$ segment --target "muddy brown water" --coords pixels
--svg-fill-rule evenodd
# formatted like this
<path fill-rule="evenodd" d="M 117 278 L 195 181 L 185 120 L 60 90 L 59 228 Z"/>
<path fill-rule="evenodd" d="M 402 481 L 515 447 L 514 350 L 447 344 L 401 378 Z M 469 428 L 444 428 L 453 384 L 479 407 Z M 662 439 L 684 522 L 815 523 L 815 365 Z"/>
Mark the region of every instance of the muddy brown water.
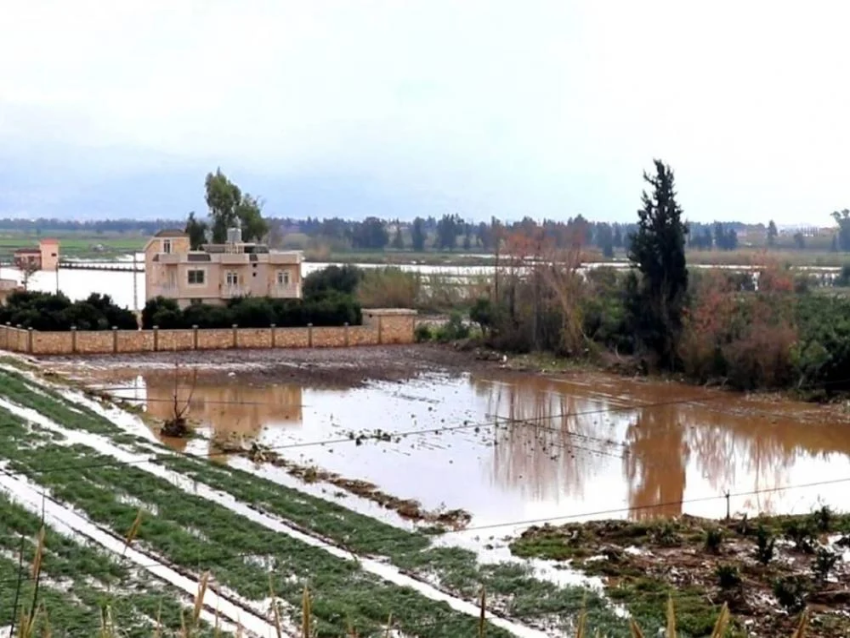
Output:
<path fill-rule="evenodd" d="M 840 410 L 770 398 L 750 397 L 667 382 L 629 380 L 602 374 L 577 374 L 549 377 L 490 372 L 467 374 L 427 374 L 405 383 L 375 382 L 353 389 L 323 389 L 295 384 L 248 382 L 239 376 L 199 377 L 191 399 L 190 416 L 207 436 L 237 436 L 269 446 L 295 463 L 318 466 L 348 478 L 363 479 L 398 497 L 419 499 L 425 508 L 463 508 L 473 513 L 473 527 L 560 517 L 570 520 L 688 514 L 721 518 L 726 512 L 726 491 L 732 513 L 805 513 L 822 503 L 844 511 L 850 509 L 850 479 L 850 452 L 850 424 Z M 115 371 L 108 373 L 112 392 L 143 406 L 150 414 L 165 419 L 172 412 L 174 379 L 167 371 L 140 371 L 117 379 Z M 392 440 L 356 439 L 379 430 L 390 434 Z M 165 442 L 182 451 L 187 442 L 170 440 Z M 397 437 L 414 429 L 428 432 Z M 189 387 L 181 384 L 180 393 L 185 398 Z"/>

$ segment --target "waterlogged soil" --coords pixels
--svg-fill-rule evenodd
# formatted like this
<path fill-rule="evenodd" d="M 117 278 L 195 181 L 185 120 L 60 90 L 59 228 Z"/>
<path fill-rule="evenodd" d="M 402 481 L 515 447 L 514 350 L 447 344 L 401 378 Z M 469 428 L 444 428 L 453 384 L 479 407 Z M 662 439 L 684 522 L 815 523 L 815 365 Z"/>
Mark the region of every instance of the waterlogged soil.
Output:
<path fill-rule="evenodd" d="M 43 359 L 48 368 L 82 378 L 99 370 L 107 369 L 119 375 L 146 370 L 154 371 L 173 370 L 175 366 L 200 369 L 210 377 L 238 374 L 240 379 L 258 383 L 297 383 L 315 386 L 344 388 L 361 387 L 372 381 L 404 382 L 425 373 L 488 367 L 488 362 L 470 357 L 469 353 L 447 348 L 426 345 L 409 346 L 398 345 L 355 348 L 226 350 L 194 352 L 167 352 L 112 356 L 95 356 L 82 359 L 71 357 L 52 357 Z"/>
<path fill-rule="evenodd" d="M 803 514 L 822 502 L 840 511 L 850 511 L 850 422 L 843 406 L 822 406 L 765 395 L 747 395 L 656 380 L 634 379 L 583 370 L 531 374 L 502 369 L 513 362 L 483 361 L 472 355 L 440 347 L 399 347 L 275 352 L 279 364 L 289 377 L 263 369 L 263 352 L 209 353 L 211 361 L 192 369 L 190 358 L 177 379 L 179 403 L 189 402 L 187 416 L 199 438 L 166 440 L 175 450 L 218 455 L 214 441 L 230 441 L 248 449 L 254 443 L 300 471 L 364 483 L 402 501 L 416 501 L 424 512 L 463 510 L 470 514 L 484 542 L 544 519 L 569 521 L 685 514 L 716 518 L 726 515 L 727 501 L 731 514 Z M 65 369 L 145 412 L 155 423 L 173 416 L 175 381 L 173 359 L 141 357 L 139 367 L 127 368 L 131 361 L 91 358 Z M 198 370 L 194 383 L 188 369 Z"/>
<path fill-rule="evenodd" d="M 254 464 L 269 464 L 285 469 L 287 473 L 309 484 L 319 482 L 327 483 L 359 497 L 376 503 L 382 507 L 396 512 L 403 520 L 432 524 L 444 529 L 461 530 L 469 524 L 472 516 L 464 510 L 432 511 L 425 510 L 417 500 L 400 498 L 382 491 L 374 484 L 364 480 L 350 479 L 314 466 L 305 467 L 288 461 L 273 449 L 253 443 L 247 447 L 240 441 L 215 439 L 212 444 L 215 451 L 250 459 Z"/>
<path fill-rule="evenodd" d="M 850 516 L 837 516 L 826 507 L 809 515 L 714 521 L 691 517 L 635 522 L 616 520 L 574 524 L 533 526 L 521 534 L 510 546 L 516 556 L 566 561 L 586 572 L 603 577 L 608 596 L 625 606 L 633 616 L 650 624 L 662 624 L 668 596 L 674 599 L 680 631 L 693 636 L 708 636 L 724 602 L 734 616 L 732 636 L 791 636 L 799 621 L 799 615 L 805 607 L 810 611 L 810 628 L 806 635 L 838 637 L 850 634 Z"/>

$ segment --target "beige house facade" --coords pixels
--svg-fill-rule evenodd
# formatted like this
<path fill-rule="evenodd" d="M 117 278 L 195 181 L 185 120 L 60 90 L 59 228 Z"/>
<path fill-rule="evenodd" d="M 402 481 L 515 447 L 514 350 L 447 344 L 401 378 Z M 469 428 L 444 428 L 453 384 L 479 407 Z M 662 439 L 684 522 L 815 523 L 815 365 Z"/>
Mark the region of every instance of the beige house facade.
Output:
<path fill-rule="evenodd" d="M 230 299 L 243 297 L 302 298 L 301 265 L 304 253 L 297 251 L 272 251 L 264 244 L 243 242 L 239 229 L 230 229 L 228 233 L 228 241 L 223 244 L 205 244 L 198 250 L 191 250 L 188 234 L 178 230 L 162 230 L 150 239 L 145 246 L 145 295 L 146 301 L 159 296 L 176 300 L 182 309 L 194 302 L 223 306 Z"/>
<path fill-rule="evenodd" d="M 59 242 L 55 239 L 41 239 L 39 243 L 38 247 L 26 248 L 22 248 L 15 251 L 14 256 L 14 262 L 16 267 L 22 270 L 33 270 L 56 271 L 59 265 Z"/>

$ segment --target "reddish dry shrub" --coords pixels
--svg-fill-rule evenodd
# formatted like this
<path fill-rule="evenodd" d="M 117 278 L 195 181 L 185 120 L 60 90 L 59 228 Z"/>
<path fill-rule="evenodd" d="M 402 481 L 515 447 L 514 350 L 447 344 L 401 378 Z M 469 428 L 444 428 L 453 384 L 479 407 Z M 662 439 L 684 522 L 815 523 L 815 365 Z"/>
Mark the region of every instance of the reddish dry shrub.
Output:
<path fill-rule="evenodd" d="M 777 387 L 789 382 L 793 373 L 792 350 L 797 341 L 797 332 L 793 319 L 793 280 L 777 267 L 766 267 L 760 271 L 758 292 L 743 292 L 733 289 L 726 274 L 718 272 L 709 273 L 699 281 L 686 316 L 679 352 L 685 372 L 696 379 L 724 378 L 735 387 L 746 389 Z"/>

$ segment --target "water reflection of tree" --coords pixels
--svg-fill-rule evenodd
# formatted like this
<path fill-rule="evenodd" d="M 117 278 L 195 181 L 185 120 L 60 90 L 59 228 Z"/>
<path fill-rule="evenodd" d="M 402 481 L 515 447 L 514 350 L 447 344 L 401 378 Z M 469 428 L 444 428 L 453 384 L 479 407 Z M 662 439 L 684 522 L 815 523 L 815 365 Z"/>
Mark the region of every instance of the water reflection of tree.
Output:
<path fill-rule="evenodd" d="M 734 492 L 766 490 L 787 485 L 791 468 L 801 456 L 824 456 L 834 453 L 850 454 L 850 439 L 846 429 L 824 421 L 823 412 L 790 402 L 777 403 L 681 385 L 608 380 L 602 391 L 596 379 L 582 383 L 533 377 L 493 379 L 472 376 L 471 382 L 476 394 L 485 400 L 489 420 L 494 414 L 504 419 L 526 420 L 530 424 L 511 428 L 493 454 L 494 480 L 512 490 L 519 484 L 534 498 L 549 498 L 565 493 L 582 494 L 590 475 L 609 457 L 622 453 L 622 447 L 601 442 L 610 433 L 606 423 L 612 415 L 596 414 L 567 419 L 551 418 L 559 414 L 611 409 L 642 402 L 652 405 L 615 416 L 626 425 L 622 431 L 630 454 L 621 464 L 630 488 L 630 506 L 637 509 L 634 516 L 673 515 L 681 513 L 689 464 L 694 461 L 693 471 L 704 478 L 718 497 L 727 489 Z M 732 502 L 733 510 L 747 508 L 770 512 L 775 495 L 765 491 L 748 502 L 741 499 Z M 603 457 L 576 450 L 575 459 L 564 451 L 553 461 L 554 449 L 571 445 L 601 450 Z M 557 433 L 533 428 L 533 422 L 557 429 Z M 667 502 L 677 503 L 657 508 L 652 506 Z M 566 434 L 567 428 L 579 436 Z"/>
<path fill-rule="evenodd" d="M 501 419 L 507 423 L 498 428 L 495 438 L 492 470 L 495 483 L 506 489 L 519 490 L 535 500 L 557 500 L 564 493 L 579 497 L 583 494 L 586 480 L 598 466 L 601 459 L 610 458 L 610 449 L 602 440 L 605 436 L 600 415 L 561 416 L 597 410 L 605 410 L 605 403 L 568 393 L 558 382 L 538 377 L 528 377 L 519 382 L 503 381 L 472 377 L 471 383 L 475 392 L 486 400 L 487 420 Z M 600 450 L 603 454 L 594 454 L 591 450 Z"/>
<path fill-rule="evenodd" d="M 691 451 L 685 440 L 683 427 L 677 406 L 654 406 L 637 410 L 637 415 L 627 428 L 626 437 L 629 447 L 629 453 L 623 460 L 629 485 L 629 499 L 633 517 L 640 518 L 659 516 L 672 516 L 680 514 L 686 485 L 686 469 Z"/>
<path fill-rule="evenodd" d="M 796 412 L 796 404 L 766 406 L 767 410 L 754 409 L 732 412 L 733 406 L 695 405 L 686 407 L 687 418 L 701 426 L 690 431 L 689 440 L 696 454 L 697 467 L 719 493 L 736 485 L 736 472 L 739 468 L 746 477 L 752 476 L 752 483 L 745 486 L 739 486 L 739 491 L 758 491 L 774 489 L 789 484 L 789 471 L 802 454 L 823 456 L 836 452 L 850 453 L 850 438 L 842 434 L 843 430 L 823 423 L 821 414 L 816 423 L 805 423 L 804 414 Z M 734 505 L 770 513 L 775 493 L 766 492 Z"/>
<path fill-rule="evenodd" d="M 266 425 L 273 423 L 290 423 L 297 424 L 302 421 L 302 387 L 295 385 L 284 385 L 248 386 L 218 379 L 208 379 L 200 375 L 190 401 L 188 417 L 190 421 L 197 421 L 212 429 L 214 436 L 240 436 L 251 439 L 257 436 Z M 172 409 L 174 389 L 173 380 L 163 375 L 150 375 L 145 377 L 147 392 L 147 412 L 158 419 L 169 418 Z M 180 386 L 177 399 L 181 401 L 188 399 L 189 387 Z"/>

